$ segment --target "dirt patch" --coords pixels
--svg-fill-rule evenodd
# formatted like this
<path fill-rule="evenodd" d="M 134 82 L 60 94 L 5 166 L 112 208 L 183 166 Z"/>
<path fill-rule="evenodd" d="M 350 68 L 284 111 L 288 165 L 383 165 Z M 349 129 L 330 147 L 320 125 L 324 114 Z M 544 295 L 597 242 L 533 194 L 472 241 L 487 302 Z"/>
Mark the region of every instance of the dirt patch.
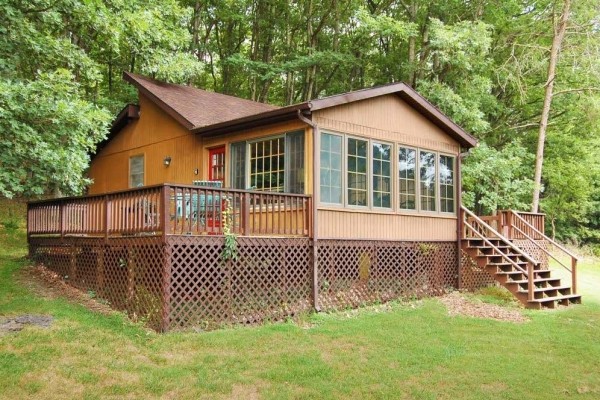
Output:
<path fill-rule="evenodd" d="M 67 284 L 57 273 L 41 265 L 22 268 L 17 278 L 21 284 L 27 287 L 35 294 L 48 299 L 53 299 L 62 297 L 79 304 L 93 311 L 99 312 L 103 314 L 109 314 L 115 312 L 109 306 L 96 300 L 88 294 Z"/>
<path fill-rule="evenodd" d="M 492 304 L 482 302 L 475 299 L 469 299 L 457 291 L 451 293 L 439 298 L 442 303 L 447 307 L 449 316 L 461 315 L 479 318 L 484 318 L 517 323 L 521 323 L 529 321 L 528 317 L 523 316 L 519 310 Z"/>
<path fill-rule="evenodd" d="M 20 331 L 29 325 L 41 327 L 46 328 L 50 327 L 54 319 L 52 316 L 42 315 L 26 314 L 12 317 L 4 317 L 0 316 L 0 335 Z"/>

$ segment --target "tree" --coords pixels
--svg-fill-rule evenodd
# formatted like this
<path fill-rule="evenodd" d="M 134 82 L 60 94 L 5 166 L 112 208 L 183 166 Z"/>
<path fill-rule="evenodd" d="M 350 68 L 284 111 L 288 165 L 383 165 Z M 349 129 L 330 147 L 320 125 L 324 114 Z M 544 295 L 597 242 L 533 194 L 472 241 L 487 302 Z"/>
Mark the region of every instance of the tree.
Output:
<path fill-rule="evenodd" d="M 545 94 L 542 109 L 542 113 L 539 128 L 538 141 L 536 157 L 534 180 L 533 199 L 531 208 L 532 212 L 538 212 L 541 183 L 542 171 L 546 133 L 551 106 L 556 75 L 556 67 L 560 51 L 567 27 L 570 9 L 570 0 L 564 0 L 563 7 L 560 20 L 557 25 L 553 23 L 553 39 L 548 62 L 548 69 L 547 80 L 545 84 Z"/>

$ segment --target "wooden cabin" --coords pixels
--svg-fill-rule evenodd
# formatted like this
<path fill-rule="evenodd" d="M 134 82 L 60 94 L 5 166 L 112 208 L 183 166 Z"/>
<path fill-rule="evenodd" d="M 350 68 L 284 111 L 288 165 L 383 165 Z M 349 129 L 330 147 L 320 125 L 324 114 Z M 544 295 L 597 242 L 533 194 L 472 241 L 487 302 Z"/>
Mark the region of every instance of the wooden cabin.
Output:
<path fill-rule="evenodd" d="M 484 285 L 494 281 L 489 274 L 464 261 L 460 247 L 470 220 L 460 217 L 460 158 L 478 142 L 406 84 L 398 83 L 342 94 L 284 107 L 278 107 L 185 86 L 165 83 L 127 72 L 123 78 L 138 89 L 139 103 L 125 107 L 112 124 L 110 134 L 93 157 L 88 176 L 94 181 L 85 197 L 29 204 L 30 253 L 47 264 L 52 264 L 76 286 L 95 291 L 131 314 L 144 315 L 158 328 L 260 321 L 265 318 L 278 318 L 311 309 L 330 309 L 407 296 L 443 293 L 447 288 Z"/>

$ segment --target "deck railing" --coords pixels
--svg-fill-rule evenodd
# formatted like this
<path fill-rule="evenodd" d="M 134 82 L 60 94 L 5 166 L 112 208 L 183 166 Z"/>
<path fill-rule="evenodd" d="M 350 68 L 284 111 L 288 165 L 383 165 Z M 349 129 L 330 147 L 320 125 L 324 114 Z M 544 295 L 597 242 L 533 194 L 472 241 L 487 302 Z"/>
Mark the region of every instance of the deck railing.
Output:
<path fill-rule="evenodd" d="M 165 184 L 99 195 L 32 202 L 28 204 L 28 236 L 102 236 L 106 237 L 138 235 L 222 235 L 226 223 L 232 233 L 245 236 L 311 236 L 312 197 L 304 195 L 276 193 L 194 186 Z"/>

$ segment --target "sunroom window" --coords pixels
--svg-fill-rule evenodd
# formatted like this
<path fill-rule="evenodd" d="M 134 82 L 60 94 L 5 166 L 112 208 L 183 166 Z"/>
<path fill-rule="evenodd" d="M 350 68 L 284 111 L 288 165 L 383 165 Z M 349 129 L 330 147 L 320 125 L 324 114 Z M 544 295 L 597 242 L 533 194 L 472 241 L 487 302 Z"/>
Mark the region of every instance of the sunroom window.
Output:
<path fill-rule="evenodd" d="M 329 203 L 342 204 L 342 197 L 342 138 L 341 136 L 324 133 L 321 135 L 320 154 L 320 200 L 325 203 Z"/>
<path fill-rule="evenodd" d="M 436 211 L 436 154 L 432 152 L 421 151 L 419 152 L 420 180 L 420 209 L 423 211 Z"/>
<path fill-rule="evenodd" d="M 284 167 L 285 157 L 285 146 L 284 137 L 279 137 L 250 143 L 249 159 L 250 161 L 250 186 L 258 190 L 264 190 L 278 192 L 283 192 L 285 183 Z"/>
<path fill-rule="evenodd" d="M 372 146 L 372 153 L 373 195 L 373 207 L 386 208 L 391 208 L 391 160 L 392 146 L 387 144 L 373 143 Z"/>
<path fill-rule="evenodd" d="M 440 155 L 439 169 L 440 191 L 440 211 L 443 212 L 451 213 L 455 212 L 454 205 L 454 157 L 442 155 Z"/>
<path fill-rule="evenodd" d="M 400 147 L 399 152 L 398 168 L 399 172 L 399 207 L 403 210 L 416 210 L 416 150 L 408 148 Z"/>
<path fill-rule="evenodd" d="M 368 191 L 367 182 L 367 157 L 368 141 L 361 140 L 348 137 L 347 164 L 348 205 L 357 206 L 367 206 L 367 195 Z"/>

